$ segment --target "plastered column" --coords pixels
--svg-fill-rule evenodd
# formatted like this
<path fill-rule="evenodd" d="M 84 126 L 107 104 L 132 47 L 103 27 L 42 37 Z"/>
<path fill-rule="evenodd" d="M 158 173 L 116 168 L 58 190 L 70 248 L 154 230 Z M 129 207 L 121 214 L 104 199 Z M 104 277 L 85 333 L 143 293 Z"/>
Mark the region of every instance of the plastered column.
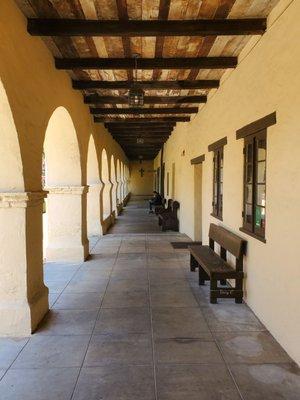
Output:
<path fill-rule="evenodd" d="M 45 192 L 21 192 L 19 193 L 0 193 L 0 276 L 0 336 L 25 336 L 33 332 L 48 310 L 48 289 L 43 282 L 42 226 L 42 206 Z"/>
<path fill-rule="evenodd" d="M 101 214 L 101 203 L 100 205 L 101 197 L 101 192 L 103 184 L 101 182 L 96 184 L 89 184 L 89 190 L 87 196 L 87 208 L 88 234 L 89 236 L 98 235 L 102 235 Z"/>
<path fill-rule="evenodd" d="M 48 192 L 47 211 L 48 215 L 48 246 L 46 250 L 46 257 L 47 261 L 82 262 L 88 257 L 89 249 L 86 228 L 86 209 L 88 186 L 69 186 L 67 187 L 49 187 L 46 189 Z"/>

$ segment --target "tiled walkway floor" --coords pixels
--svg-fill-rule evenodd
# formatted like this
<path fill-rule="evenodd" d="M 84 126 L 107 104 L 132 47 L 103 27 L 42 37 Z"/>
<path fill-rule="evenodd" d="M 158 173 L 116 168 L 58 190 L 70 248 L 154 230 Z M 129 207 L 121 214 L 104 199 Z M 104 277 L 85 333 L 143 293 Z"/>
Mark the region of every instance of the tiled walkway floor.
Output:
<path fill-rule="evenodd" d="M 299 370 L 249 309 L 244 305 L 237 305 L 231 301 L 223 301 L 216 305 L 210 305 L 208 299 L 208 287 L 198 287 L 196 274 L 189 272 L 187 251 L 183 250 L 174 250 L 168 242 L 187 238 L 177 234 L 148 233 L 130 234 L 108 234 L 98 241 L 94 237 L 91 259 L 81 265 L 46 264 L 45 269 L 45 278 L 51 292 L 51 310 L 38 332 L 29 339 L 0 339 L 0 400 L 237 400 L 300 400 L 300 379 Z M 142 209 L 131 205 L 128 209 L 127 221 Z"/>

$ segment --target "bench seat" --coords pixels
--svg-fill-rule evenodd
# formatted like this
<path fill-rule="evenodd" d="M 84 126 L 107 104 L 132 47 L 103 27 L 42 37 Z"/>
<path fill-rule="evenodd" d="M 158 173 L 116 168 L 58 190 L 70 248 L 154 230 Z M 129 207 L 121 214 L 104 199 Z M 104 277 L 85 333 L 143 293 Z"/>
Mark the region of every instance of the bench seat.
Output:
<path fill-rule="evenodd" d="M 211 223 L 209 231 L 209 246 L 201 245 L 193 245 L 189 246 L 190 256 L 190 265 L 191 271 L 199 270 L 199 285 L 205 285 L 206 280 L 210 280 L 210 303 L 216 303 L 218 298 L 234 298 L 236 303 L 242 303 L 243 295 L 243 259 L 246 249 L 246 241 L 242 238 L 224 228 Z M 230 265 L 227 261 L 227 252 L 231 253 L 235 258 L 235 268 Z M 235 280 L 235 287 L 218 287 L 218 281 L 223 286 L 227 285 L 227 279 Z M 215 242 L 219 244 L 220 248 L 220 254 L 215 253 Z"/>
<path fill-rule="evenodd" d="M 233 268 L 225 261 L 218 255 L 208 246 L 197 245 L 189 246 L 190 252 L 196 260 L 209 276 L 213 275 L 218 279 L 228 279 L 235 278 L 239 276 L 243 276 L 242 272 L 237 271 Z"/>

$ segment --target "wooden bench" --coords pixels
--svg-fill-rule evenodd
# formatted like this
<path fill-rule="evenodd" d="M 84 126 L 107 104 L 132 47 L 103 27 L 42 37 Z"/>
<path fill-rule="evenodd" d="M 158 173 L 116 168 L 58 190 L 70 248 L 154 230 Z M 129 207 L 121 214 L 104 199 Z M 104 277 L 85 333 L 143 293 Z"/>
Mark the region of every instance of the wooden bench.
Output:
<path fill-rule="evenodd" d="M 165 210 L 166 209 L 166 205 L 167 201 L 164 197 L 162 200 L 162 204 L 160 205 L 155 206 L 154 211 L 157 216 L 160 212 Z"/>
<path fill-rule="evenodd" d="M 172 207 L 173 201 L 172 199 L 168 199 L 167 202 L 166 207 L 164 207 L 159 210 L 158 210 L 157 214 L 158 216 L 162 214 L 172 213 Z M 158 222 L 159 220 L 159 224 L 160 226 L 160 221 L 161 221 L 159 218 Z"/>
<path fill-rule="evenodd" d="M 179 232 L 179 221 L 177 216 L 177 212 L 179 208 L 179 202 L 175 201 L 172 201 L 171 210 L 167 212 L 161 213 L 158 216 L 159 221 L 158 222 L 162 229 L 162 231 L 171 230 Z"/>
<path fill-rule="evenodd" d="M 217 303 L 217 298 L 235 298 L 235 303 L 242 303 L 243 297 L 243 257 L 246 251 L 246 241 L 240 237 L 224 228 L 211 223 L 209 231 L 209 246 L 195 245 L 197 246 L 189 246 L 190 254 L 190 267 L 193 272 L 198 266 L 199 270 L 199 285 L 204 285 L 206 280 L 210 280 L 210 303 Z M 218 280 L 222 286 L 227 284 L 226 279 L 231 279 L 235 280 L 235 287 L 218 287 Z M 235 269 L 227 261 L 227 251 L 235 257 Z M 215 243 L 220 244 L 220 256 L 214 251 Z"/>

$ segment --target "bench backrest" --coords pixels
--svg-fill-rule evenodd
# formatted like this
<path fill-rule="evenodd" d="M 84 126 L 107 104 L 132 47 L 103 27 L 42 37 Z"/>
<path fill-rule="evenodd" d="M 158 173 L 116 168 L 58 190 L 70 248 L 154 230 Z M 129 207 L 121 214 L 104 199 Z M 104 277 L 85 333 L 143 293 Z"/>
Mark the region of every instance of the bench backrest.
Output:
<path fill-rule="evenodd" d="M 246 241 L 242 238 L 226 229 L 225 228 L 212 223 L 210 226 L 209 233 L 210 245 L 213 244 L 211 241 L 218 243 L 221 247 L 233 255 L 238 259 L 242 259 L 242 258 L 246 251 Z"/>
<path fill-rule="evenodd" d="M 171 211 L 172 210 L 172 206 L 173 200 L 172 199 L 168 199 L 167 202 L 167 209 Z"/>
<path fill-rule="evenodd" d="M 180 205 L 178 201 L 173 201 L 172 204 L 172 209 L 174 216 L 177 216 L 177 210 L 179 209 Z"/>

